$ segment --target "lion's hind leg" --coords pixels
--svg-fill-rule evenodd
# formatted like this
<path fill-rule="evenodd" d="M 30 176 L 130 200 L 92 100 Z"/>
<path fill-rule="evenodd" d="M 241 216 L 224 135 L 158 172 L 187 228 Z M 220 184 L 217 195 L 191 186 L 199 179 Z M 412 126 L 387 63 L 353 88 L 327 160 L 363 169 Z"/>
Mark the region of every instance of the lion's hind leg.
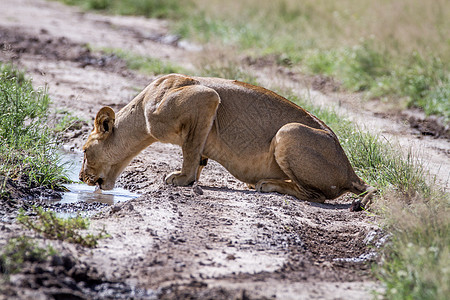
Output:
<path fill-rule="evenodd" d="M 371 204 L 374 196 L 378 191 L 377 189 L 363 182 L 357 182 L 353 184 L 353 188 L 352 192 L 360 196 L 360 198 L 356 200 L 353 201 L 349 209 L 351 211 L 360 211 L 364 209 L 367 209 Z"/>
<path fill-rule="evenodd" d="M 205 166 L 206 166 L 208 162 L 208 158 L 207 158 L 203 156 L 201 156 L 201 157 L 198 169 L 197 170 L 196 181 L 198 181 L 200 176 L 201 172 Z"/>
<path fill-rule="evenodd" d="M 289 180 L 265 179 L 258 182 L 255 187 L 258 192 L 278 192 L 278 193 L 291 195 L 299 199 L 303 200 L 307 200 L 311 202 L 317 202 L 322 203 L 325 201 L 325 197 L 319 193 L 316 193 L 310 190 L 304 188 Z"/>
<path fill-rule="evenodd" d="M 274 157 L 278 165 L 291 181 L 289 184 L 279 184 L 278 190 L 288 187 L 294 192 L 290 193 L 300 199 L 315 202 L 323 202 L 327 199 L 334 199 L 350 189 L 351 180 L 354 173 L 348 160 L 338 141 L 333 134 L 326 130 L 312 128 L 300 123 L 289 123 L 280 128 L 273 140 Z"/>

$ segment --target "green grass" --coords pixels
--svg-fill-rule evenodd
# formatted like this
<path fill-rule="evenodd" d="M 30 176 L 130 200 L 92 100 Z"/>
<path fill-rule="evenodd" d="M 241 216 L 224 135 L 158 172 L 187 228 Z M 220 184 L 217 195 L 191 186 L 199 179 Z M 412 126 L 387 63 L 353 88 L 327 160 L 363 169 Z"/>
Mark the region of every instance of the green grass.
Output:
<path fill-rule="evenodd" d="M 42 235 L 46 238 L 66 241 L 72 243 L 76 243 L 88 247 L 96 247 L 98 240 L 109 236 L 104 229 L 97 234 L 88 234 L 84 235 L 79 231 L 88 229 L 89 225 L 89 222 L 87 218 L 83 218 L 79 216 L 66 219 L 58 218 L 53 211 L 45 211 L 39 207 L 33 207 L 33 213 L 36 214 L 36 218 L 32 218 L 26 214 L 22 209 L 17 218 L 18 223 L 23 224 L 26 228 L 31 229 Z"/>
<path fill-rule="evenodd" d="M 378 188 L 381 192 L 389 190 L 393 188 L 409 197 L 412 197 L 419 193 L 426 195 L 430 194 L 430 185 L 427 179 L 427 172 L 419 160 L 415 158 L 415 154 L 410 152 L 405 153 L 401 153 L 398 147 L 390 144 L 381 137 L 368 132 L 355 126 L 352 122 L 330 109 L 319 108 L 309 101 L 301 98 L 289 91 L 278 90 L 279 94 L 296 103 L 310 112 L 326 123 L 336 134 L 349 159 L 357 174 L 368 183 Z"/>
<path fill-rule="evenodd" d="M 78 130 L 82 129 L 83 125 L 87 124 L 86 121 L 76 116 L 71 112 L 65 109 L 57 109 L 52 116 L 54 123 L 51 127 L 52 132 L 56 135 L 59 135 L 64 132 L 68 130 Z"/>
<path fill-rule="evenodd" d="M 331 110 L 318 108 L 308 101 L 299 98 L 290 91 L 279 92 L 308 110 L 325 122 L 337 135 L 355 170 L 360 177 L 370 184 L 378 188 L 379 192 L 373 210 L 382 217 L 381 225 L 385 231 L 390 233 L 389 243 L 381 250 L 382 258 L 381 263 L 374 266 L 374 273 L 386 287 L 385 298 L 390 299 L 447 299 L 450 289 L 450 273 L 448 265 L 450 258 L 450 195 L 440 190 L 429 176 L 424 166 L 410 150 L 405 153 L 401 153 L 398 146 L 392 145 L 380 137 L 360 129 L 346 119 Z"/>
<path fill-rule="evenodd" d="M 439 299 L 447 299 L 450 292 L 450 273 L 449 269 L 450 253 L 450 198 L 448 194 L 438 193 L 427 197 L 422 195 L 411 199 L 394 193 L 394 194 L 384 196 L 385 203 L 381 205 L 382 209 L 381 214 L 386 222 L 386 230 L 391 233 L 390 241 L 383 250 L 383 256 L 380 264 L 374 267 L 375 274 L 386 285 L 386 299 L 428 299 L 432 300 Z"/>
<path fill-rule="evenodd" d="M 416 52 L 405 57 L 395 57 L 376 46 L 374 41 L 361 43 L 362 44 L 349 50 L 345 48 L 322 51 L 312 50 L 307 52 L 304 61 L 306 68 L 313 73 L 319 73 L 335 77 L 342 81 L 344 87 L 352 91 L 365 92 L 368 97 L 375 98 L 382 98 L 386 101 L 397 101 L 400 105 L 405 102 L 408 107 L 421 107 L 427 115 L 435 114 L 444 116 L 448 122 L 450 118 L 450 74 L 445 64 L 437 57 L 425 57 Z"/>
<path fill-rule="evenodd" d="M 69 5 L 78 5 L 85 9 L 92 10 L 102 11 L 115 14 L 130 15 L 142 15 L 147 17 L 162 18 L 167 18 L 178 19 L 186 13 L 185 6 L 192 3 L 188 0 L 181 1 L 175 0 L 163 0 L 165 1 L 157 0 L 61 0 L 59 1 Z"/>
<path fill-rule="evenodd" d="M 366 0 L 345 0 L 337 2 L 329 0 L 307 0 L 303 1 L 287 0 L 274 1 L 268 0 L 221 1 L 217 0 L 164 1 L 150 0 L 60 0 L 66 3 L 117 14 L 132 14 L 173 19 L 173 31 L 186 38 L 217 45 L 237 47 L 248 55 L 259 57 L 267 55 L 276 55 L 280 64 L 296 68 L 308 73 L 323 74 L 335 77 L 350 91 L 364 91 L 368 97 L 377 98 L 396 103 L 401 109 L 404 104 L 410 107 L 420 107 L 428 114 L 442 115 L 450 121 L 450 18 L 450 6 L 443 0 L 428 1 L 406 0 L 377 2 Z"/>
<path fill-rule="evenodd" d="M 35 241 L 31 237 L 22 236 L 20 237 L 10 238 L 7 243 L 2 249 L 0 253 L 0 271 L 4 276 L 8 276 L 17 272 L 20 271 L 25 262 L 29 261 L 32 262 L 42 262 L 47 260 L 49 256 L 56 254 L 56 251 L 50 246 L 43 248 L 39 247 Z"/>
<path fill-rule="evenodd" d="M 124 60 L 126 64 L 129 69 L 138 71 L 147 74 L 156 75 L 174 73 L 184 73 L 184 69 L 169 62 L 165 61 L 155 58 L 139 55 L 120 49 L 111 49 L 103 48 L 99 50 L 106 54 L 112 54 Z"/>
<path fill-rule="evenodd" d="M 57 152 L 58 146 L 52 133 L 46 124 L 48 120 L 48 109 L 50 100 L 45 90 L 34 90 L 31 81 L 22 73 L 7 65 L 0 65 L 0 176 L 14 180 L 21 179 L 26 180 L 30 186 L 43 186 L 55 188 L 68 180 L 64 175 L 64 167 L 61 163 Z M 2 184 L 2 195 L 7 195 Z"/>
<path fill-rule="evenodd" d="M 201 60 L 198 64 L 198 70 L 196 75 L 200 76 L 211 77 L 225 78 L 226 79 L 237 80 L 251 84 L 258 85 L 257 78 L 253 75 L 248 72 L 243 68 L 236 62 L 222 58 L 221 59 L 213 60 L 209 59 Z"/>

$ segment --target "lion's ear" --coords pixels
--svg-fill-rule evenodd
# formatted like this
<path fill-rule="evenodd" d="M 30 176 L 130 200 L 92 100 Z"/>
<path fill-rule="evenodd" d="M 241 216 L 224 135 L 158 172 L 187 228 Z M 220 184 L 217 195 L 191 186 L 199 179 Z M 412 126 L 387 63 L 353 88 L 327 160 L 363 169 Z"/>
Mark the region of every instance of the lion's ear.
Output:
<path fill-rule="evenodd" d="M 112 108 L 108 107 L 104 107 L 100 109 L 100 110 L 97 114 L 95 120 L 95 126 L 94 130 L 102 135 L 102 138 L 107 138 L 105 137 L 109 136 L 113 129 L 115 120 L 115 113 Z"/>

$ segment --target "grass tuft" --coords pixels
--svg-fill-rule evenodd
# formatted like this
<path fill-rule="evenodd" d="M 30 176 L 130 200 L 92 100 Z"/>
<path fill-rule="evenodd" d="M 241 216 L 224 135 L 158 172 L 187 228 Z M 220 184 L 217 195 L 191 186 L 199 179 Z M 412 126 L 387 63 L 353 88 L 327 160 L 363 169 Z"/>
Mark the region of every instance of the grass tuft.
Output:
<path fill-rule="evenodd" d="M 88 229 L 89 225 L 88 219 L 78 216 L 74 218 L 63 219 L 57 217 L 55 213 L 51 211 L 45 211 L 40 207 L 33 207 L 33 211 L 36 215 L 36 219 L 32 219 L 21 210 L 17 219 L 18 222 L 26 227 L 26 228 L 31 229 L 42 235 L 46 238 L 66 241 L 70 243 L 76 243 L 88 247 L 96 247 L 98 240 L 109 236 L 103 228 L 97 235 L 89 234 L 83 235 L 78 231 Z"/>
<path fill-rule="evenodd" d="M 7 65 L 0 65 L 0 174 L 6 182 L 6 178 L 17 179 L 26 179 L 29 185 L 55 188 L 68 181 L 64 174 L 64 167 L 61 163 L 57 150 L 58 146 L 52 133 L 46 124 L 48 120 L 48 109 L 50 100 L 45 90 L 34 90 L 30 80 L 26 79 L 24 74 Z M 6 193 L 2 184 L 2 194 Z"/>
<path fill-rule="evenodd" d="M 383 256 L 380 264 L 374 267 L 375 274 L 386 285 L 386 299 L 447 299 L 450 292 L 450 272 L 448 263 L 450 259 L 450 198 L 448 194 L 436 193 L 430 196 L 421 196 L 410 199 L 396 193 L 386 193 L 383 197 L 384 203 L 379 203 L 380 211 L 386 222 L 386 229 L 391 233 L 390 241 L 382 251 Z"/>

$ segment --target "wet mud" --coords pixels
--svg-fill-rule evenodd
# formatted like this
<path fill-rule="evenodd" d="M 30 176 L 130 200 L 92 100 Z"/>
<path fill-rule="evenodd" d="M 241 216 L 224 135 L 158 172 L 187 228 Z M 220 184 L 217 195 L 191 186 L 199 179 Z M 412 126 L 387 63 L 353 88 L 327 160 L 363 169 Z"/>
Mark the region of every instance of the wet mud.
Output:
<path fill-rule="evenodd" d="M 78 262 L 75 258 L 69 255 L 53 255 L 47 262 L 43 263 L 26 262 L 20 274 L 14 274 L 10 276 L 8 285 L 2 288 L 2 296 L 12 299 L 85 299 L 156 299 L 158 294 L 154 291 L 150 290 L 139 289 L 120 282 L 105 281 L 102 275 L 95 269 L 83 263 Z"/>
<path fill-rule="evenodd" d="M 423 136 L 431 136 L 435 138 L 441 138 L 450 141 L 450 124 L 445 122 L 443 117 L 437 117 L 433 116 L 429 117 L 425 117 L 423 113 L 415 111 L 411 111 L 408 113 L 403 113 L 400 115 L 403 119 L 407 121 L 411 128 L 415 130 L 419 134 Z"/>
<path fill-rule="evenodd" d="M 24 32 L 19 28 L 8 28 L 0 26 L 0 48 L 5 56 L 12 62 L 19 61 L 23 55 L 30 55 L 50 60 L 63 61 L 70 61 L 78 64 L 78 67 L 83 68 L 87 66 L 91 66 L 104 69 L 105 71 L 118 72 L 125 72 L 127 69 L 125 62 L 113 54 L 92 53 L 87 45 L 76 43 L 65 37 L 55 37 L 51 35 L 43 28 L 38 35 L 34 35 Z"/>

